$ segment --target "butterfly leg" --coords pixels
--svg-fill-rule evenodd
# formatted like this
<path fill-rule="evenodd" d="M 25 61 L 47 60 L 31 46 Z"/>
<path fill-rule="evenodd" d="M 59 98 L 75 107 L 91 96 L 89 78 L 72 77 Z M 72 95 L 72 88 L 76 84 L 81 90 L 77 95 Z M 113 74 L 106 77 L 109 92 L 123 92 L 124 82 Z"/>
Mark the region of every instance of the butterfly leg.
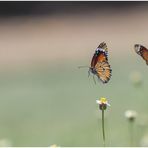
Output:
<path fill-rule="evenodd" d="M 96 83 L 96 81 L 94 76 L 93 74 L 93 78 L 95 85 Z"/>
<path fill-rule="evenodd" d="M 88 78 L 90 75 L 90 70 L 88 70 Z"/>

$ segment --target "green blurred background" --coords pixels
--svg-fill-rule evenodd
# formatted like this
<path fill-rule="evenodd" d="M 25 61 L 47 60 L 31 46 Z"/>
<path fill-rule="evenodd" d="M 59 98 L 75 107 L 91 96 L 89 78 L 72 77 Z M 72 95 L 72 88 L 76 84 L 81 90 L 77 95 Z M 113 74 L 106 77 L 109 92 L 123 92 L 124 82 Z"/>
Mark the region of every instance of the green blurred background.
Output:
<path fill-rule="evenodd" d="M 143 138 L 145 138 L 144 142 L 148 144 L 148 129 L 147 125 L 148 121 L 148 88 L 147 90 L 148 82 L 147 78 L 148 70 L 147 66 L 142 58 L 136 54 L 133 48 L 135 43 L 140 43 L 148 47 L 148 2 L 5 2 L 1 2 L 0 19 L 0 146 L 49 146 L 53 144 L 60 146 L 103 146 L 101 126 L 101 114 L 95 101 L 101 97 L 106 97 L 111 105 L 105 113 L 106 117 L 105 120 L 106 140 L 107 146 L 129 146 L 129 133 L 128 122 L 124 115 L 125 111 L 131 109 L 137 111 L 138 114 L 134 129 L 134 146 L 142 146 Z M 108 44 L 109 62 L 112 68 L 112 78 L 106 85 L 99 82 L 95 85 L 92 76 L 88 78 L 88 69 L 78 69 L 78 66 L 89 65 L 92 57 L 96 48 L 103 40 Z M 135 84 L 137 77 L 140 78 L 140 85 Z"/>

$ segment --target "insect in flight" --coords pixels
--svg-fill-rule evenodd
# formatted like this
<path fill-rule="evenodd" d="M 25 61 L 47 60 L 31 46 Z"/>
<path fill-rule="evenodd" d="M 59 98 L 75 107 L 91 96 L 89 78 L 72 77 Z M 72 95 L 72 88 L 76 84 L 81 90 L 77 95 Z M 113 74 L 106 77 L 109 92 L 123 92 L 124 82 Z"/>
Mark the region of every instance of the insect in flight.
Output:
<path fill-rule="evenodd" d="M 146 62 L 147 66 L 148 64 L 148 49 L 145 47 L 139 44 L 135 44 L 134 46 L 135 52 L 141 56 Z"/>
<path fill-rule="evenodd" d="M 111 76 L 112 69 L 111 68 L 108 62 L 108 51 L 107 46 L 105 42 L 102 42 L 96 49 L 91 61 L 91 67 L 90 65 L 88 73 L 90 76 L 90 71 L 93 75 L 93 78 L 95 83 L 96 83 L 95 80 L 94 76 L 95 74 L 98 78 L 99 79 L 103 82 L 101 83 L 106 83 L 110 80 Z M 82 66 L 79 68 L 84 67 L 86 66 Z"/>

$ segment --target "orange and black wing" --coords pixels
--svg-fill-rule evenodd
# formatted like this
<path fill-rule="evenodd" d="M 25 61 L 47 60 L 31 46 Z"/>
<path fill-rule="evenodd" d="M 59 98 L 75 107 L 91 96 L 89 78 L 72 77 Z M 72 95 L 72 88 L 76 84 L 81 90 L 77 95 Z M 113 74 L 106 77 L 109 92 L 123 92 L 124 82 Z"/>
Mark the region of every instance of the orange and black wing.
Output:
<path fill-rule="evenodd" d="M 108 59 L 106 53 L 102 51 L 98 51 L 98 53 L 95 53 L 92 59 L 91 63 L 91 67 L 93 67 L 94 68 L 98 61 L 100 62 L 104 62 L 108 61 Z"/>
<path fill-rule="evenodd" d="M 104 83 L 107 83 L 110 79 L 111 75 L 111 71 L 112 71 L 110 66 L 108 62 L 108 53 L 106 43 L 102 42 L 98 47 L 96 50 L 91 62 L 91 67 L 95 69 L 97 77 Z"/>
<path fill-rule="evenodd" d="M 139 44 L 136 44 L 135 46 L 135 50 L 137 54 L 138 54 L 145 60 L 147 65 L 148 65 L 148 49 L 145 47 Z"/>
<path fill-rule="evenodd" d="M 99 43 L 101 44 L 97 47 L 100 48 L 107 52 L 108 50 L 107 46 L 105 42 L 101 42 L 103 43 Z"/>
<path fill-rule="evenodd" d="M 111 68 L 108 62 L 107 61 L 105 62 L 97 62 L 96 66 L 95 67 L 97 74 L 98 78 L 104 83 L 106 83 L 110 80 L 111 76 L 111 72 L 112 72 Z"/>
<path fill-rule="evenodd" d="M 107 47 L 106 43 L 102 42 L 98 47 L 95 52 L 91 62 L 91 67 L 93 67 L 94 68 L 98 61 L 102 62 L 105 61 L 103 62 L 108 61 L 108 56 L 107 58 L 108 52 L 107 51 Z"/>
<path fill-rule="evenodd" d="M 148 49 L 144 48 L 143 48 L 140 53 L 142 57 L 146 62 L 147 66 L 148 64 Z"/>

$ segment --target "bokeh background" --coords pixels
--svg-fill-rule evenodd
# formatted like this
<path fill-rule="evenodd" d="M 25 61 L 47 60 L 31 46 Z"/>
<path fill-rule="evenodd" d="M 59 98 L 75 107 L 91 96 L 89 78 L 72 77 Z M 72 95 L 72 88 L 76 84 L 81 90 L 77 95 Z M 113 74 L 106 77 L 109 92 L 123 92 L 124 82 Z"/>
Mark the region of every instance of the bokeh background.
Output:
<path fill-rule="evenodd" d="M 0 2 L 0 146 L 49 146 L 53 144 L 60 146 L 102 146 L 101 115 L 95 102 L 99 97 L 106 97 L 111 105 L 106 112 L 106 130 L 106 140 L 107 146 L 129 146 L 129 133 L 128 122 L 124 115 L 125 111 L 131 109 L 137 111 L 138 114 L 134 128 L 134 146 L 148 146 L 148 88 L 147 90 L 148 82 L 147 78 L 148 72 L 148 68 L 143 59 L 136 54 L 133 47 L 136 42 L 148 47 L 148 2 L 56 2 Z M 105 85 L 98 81 L 95 86 L 92 76 L 88 78 L 88 69 L 78 69 L 78 66 L 89 65 L 92 57 L 96 48 L 103 40 L 108 44 L 109 62 L 112 68 L 112 79 Z"/>

